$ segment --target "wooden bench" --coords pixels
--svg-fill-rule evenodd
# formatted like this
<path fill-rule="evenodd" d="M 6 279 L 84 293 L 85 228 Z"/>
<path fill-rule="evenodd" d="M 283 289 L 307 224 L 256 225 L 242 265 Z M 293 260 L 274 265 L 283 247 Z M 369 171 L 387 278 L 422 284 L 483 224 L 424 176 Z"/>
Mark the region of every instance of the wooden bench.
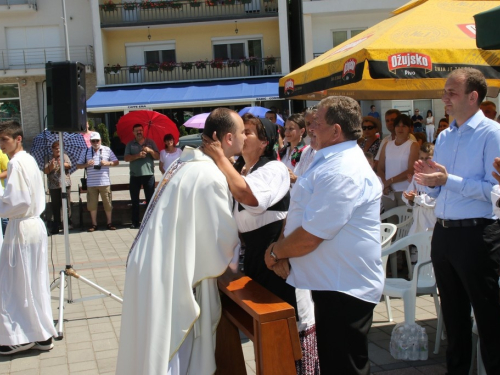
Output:
<path fill-rule="evenodd" d="M 130 215 L 131 207 L 131 200 L 113 199 L 112 201 L 113 213 L 113 217 L 117 217 L 115 213 L 122 211 L 122 214 L 125 214 L 125 210 Z M 90 214 L 82 200 L 82 194 L 87 194 L 87 190 L 83 189 L 79 183 L 78 187 L 79 203 L 79 210 L 80 228 L 83 228 L 84 224 L 83 219 L 83 213 L 86 212 Z M 110 185 L 112 192 L 125 191 L 129 191 L 129 183 L 123 184 L 114 184 Z M 100 211 L 104 212 L 103 202 L 99 200 L 97 210 L 99 213 Z M 159 182 L 157 180 L 155 183 L 155 189 Z M 142 209 L 139 213 L 143 214 Z M 144 205 L 140 205 L 140 207 L 144 207 Z"/>
<path fill-rule="evenodd" d="M 250 278 L 240 273 L 235 274 L 228 270 L 225 274 L 218 278 L 218 284 L 221 295 L 222 313 L 216 336 L 216 351 L 217 375 L 242 375 L 246 374 L 245 364 L 238 329 L 242 331 L 249 339 L 253 341 L 254 347 L 257 375 L 287 375 L 296 373 L 295 361 L 302 358 L 301 350 L 294 308 Z"/>

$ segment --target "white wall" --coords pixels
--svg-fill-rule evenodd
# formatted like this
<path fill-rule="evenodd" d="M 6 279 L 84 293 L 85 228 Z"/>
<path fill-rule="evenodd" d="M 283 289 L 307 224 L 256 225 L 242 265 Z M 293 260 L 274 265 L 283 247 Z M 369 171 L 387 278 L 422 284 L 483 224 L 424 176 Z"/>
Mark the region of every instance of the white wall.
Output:
<path fill-rule="evenodd" d="M 0 49 L 7 49 L 7 42 L 6 29 L 16 27 L 51 26 L 58 26 L 60 40 L 64 46 L 64 33 L 62 15 L 62 5 L 61 0 L 37 0 L 37 11 L 25 11 L 21 12 L 11 11 L 4 11 L 0 12 Z M 91 17 L 89 0 L 66 0 L 66 5 L 69 40 L 70 46 L 93 45 Z"/>

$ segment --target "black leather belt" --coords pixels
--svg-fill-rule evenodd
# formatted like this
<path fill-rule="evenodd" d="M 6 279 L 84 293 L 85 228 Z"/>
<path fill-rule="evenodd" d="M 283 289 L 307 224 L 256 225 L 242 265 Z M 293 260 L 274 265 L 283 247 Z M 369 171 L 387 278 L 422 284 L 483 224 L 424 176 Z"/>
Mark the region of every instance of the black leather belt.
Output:
<path fill-rule="evenodd" d="M 456 220 L 446 220 L 438 218 L 437 217 L 437 221 L 442 227 L 446 228 L 463 227 L 473 227 L 477 226 L 490 224 L 494 222 L 494 220 L 482 218 L 476 218 Z"/>

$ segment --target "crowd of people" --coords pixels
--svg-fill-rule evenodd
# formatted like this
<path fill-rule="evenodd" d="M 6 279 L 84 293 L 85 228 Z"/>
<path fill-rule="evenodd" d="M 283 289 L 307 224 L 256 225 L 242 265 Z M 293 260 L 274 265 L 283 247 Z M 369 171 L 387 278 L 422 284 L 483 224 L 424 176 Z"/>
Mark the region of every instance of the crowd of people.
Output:
<path fill-rule="evenodd" d="M 416 110 L 412 118 L 390 108 L 383 117 L 389 134 L 384 138 L 379 114 L 374 106 L 365 118 L 357 101 L 343 96 L 326 97 L 316 106 L 287 117 L 282 132 L 276 124 L 276 111 L 269 111 L 264 118 L 239 114 L 227 108 L 216 108 L 206 119 L 201 148 L 175 149 L 173 135 L 164 135 L 165 149 L 159 152 L 155 143 L 145 137 L 141 124 L 133 127 L 135 139 L 126 145 L 125 158 L 130 164 L 130 192 L 132 200 L 132 228 L 140 228 L 128 255 L 117 369 L 117 374 L 211 374 L 215 372 L 215 333 L 222 310 L 216 279 L 229 268 L 238 273 L 240 255 L 244 249 L 243 272 L 295 308 L 303 359 L 296 362 L 296 374 L 370 374 L 367 339 L 375 307 L 381 298 L 385 276 L 381 258 L 380 213 L 405 204 L 413 208 L 414 221 L 409 234 L 433 229 L 432 258 L 448 338 L 447 365 L 450 374 L 468 374 L 471 361 L 471 305 L 481 339 L 481 354 L 488 374 L 500 374 L 500 303 L 499 299 L 500 225 L 496 215 L 500 212 L 500 125 L 494 120 L 497 110 L 484 100 L 487 89 L 484 77 L 478 70 L 466 68 L 453 71 L 445 83 L 443 98 L 446 112 L 453 120 L 439 119 L 435 140 L 433 112 L 428 110 L 426 120 Z M 0 356 L 30 349 L 51 350 L 54 331 L 47 278 L 47 239 L 44 226 L 39 217 L 45 206 L 45 198 L 36 186 L 42 186 L 35 161 L 22 148 L 22 131 L 18 123 L 0 124 L 0 147 L 10 158 L 7 183 L 0 199 L 0 217 L 10 218 L 0 256 L 0 286 L 3 322 L 0 326 Z M 93 222 L 89 232 L 97 230 L 96 209 L 99 194 L 105 207 L 108 230 L 113 230 L 109 168 L 118 164 L 115 154 L 102 143 L 98 133 L 89 134 L 90 146 L 76 165 L 88 174 L 88 207 Z M 60 167 L 58 141 L 52 145 L 54 158 L 44 165 L 54 202 L 62 195 L 56 180 L 71 167 L 69 159 Z M 141 224 L 139 218 L 139 190 L 143 185 L 148 207 Z M 155 190 L 154 161 L 159 160 L 163 176 Z M 59 230 L 60 218 L 55 211 L 53 231 Z M 12 259 L 31 259 L 23 263 Z"/>

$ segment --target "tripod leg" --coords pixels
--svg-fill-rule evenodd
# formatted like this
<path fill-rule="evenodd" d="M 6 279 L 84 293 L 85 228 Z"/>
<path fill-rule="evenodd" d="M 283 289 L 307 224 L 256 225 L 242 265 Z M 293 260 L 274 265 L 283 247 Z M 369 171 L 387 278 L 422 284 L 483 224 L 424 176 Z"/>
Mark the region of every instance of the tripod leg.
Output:
<path fill-rule="evenodd" d="M 50 291 L 52 291 L 60 285 L 60 279 L 56 279 L 58 280 L 54 281 L 50 287 Z"/>
<path fill-rule="evenodd" d="M 64 295 L 64 289 L 66 279 L 66 275 L 64 270 L 63 269 L 60 273 L 60 277 L 59 282 L 60 286 L 59 303 L 59 318 L 57 327 L 58 337 L 57 339 L 60 340 L 63 338 L 63 323 Z"/>
<path fill-rule="evenodd" d="M 109 297 L 118 302 L 123 303 L 123 299 L 119 297 L 105 289 L 96 284 L 82 276 L 79 275 L 78 277 L 81 281 L 90 286 Z"/>

